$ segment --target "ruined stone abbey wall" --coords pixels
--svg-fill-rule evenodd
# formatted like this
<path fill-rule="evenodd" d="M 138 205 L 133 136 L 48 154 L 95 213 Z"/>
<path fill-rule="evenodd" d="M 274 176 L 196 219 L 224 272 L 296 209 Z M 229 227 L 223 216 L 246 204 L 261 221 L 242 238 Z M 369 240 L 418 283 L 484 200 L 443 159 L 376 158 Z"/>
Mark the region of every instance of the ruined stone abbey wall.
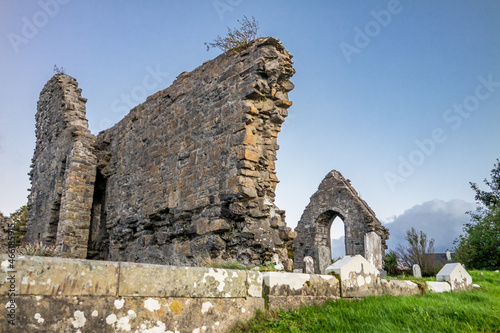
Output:
<path fill-rule="evenodd" d="M 57 75 L 49 81 L 41 94 L 37 115 L 37 141 L 31 174 L 32 188 L 29 203 L 28 239 L 61 245 L 62 256 L 176 264 L 195 261 L 204 256 L 236 260 L 245 264 L 259 264 L 274 257 L 290 267 L 284 243 L 295 235 L 284 223 L 284 213 L 274 205 L 275 189 L 278 182 L 275 171 L 277 136 L 291 103 L 286 95 L 294 86 L 288 79 L 294 74 L 291 56 L 275 38 L 258 39 L 246 50 L 227 52 L 190 72 L 183 72 L 170 87 L 153 95 L 136 107 L 119 123 L 95 137 L 89 133 L 85 116 L 85 103 L 74 79 L 64 74 Z"/>
<path fill-rule="evenodd" d="M 99 161 L 99 168 L 106 181 L 106 221 L 109 230 L 110 248 L 110 260 L 144 260 L 155 262 L 167 257 L 171 264 L 176 257 L 188 257 L 210 253 L 212 257 L 237 260 L 244 263 L 259 262 L 264 251 L 275 252 L 274 248 L 284 246 L 277 227 L 285 226 L 280 212 L 274 204 L 274 193 L 277 182 L 275 166 L 278 132 L 291 104 L 286 94 L 294 86 L 287 80 L 294 73 L 290 55 L 274 38 L 254 45 L 246 51 L 224 54 L 189 73 L 183 72 L 170 87 L 148 98 L 146 102 L 136 107 L 118 124 L 98 136 L 98 143 L 104 152 Z M 274 229 L 270 227 L 274 217 L 277 221 Z"/>
<path fill-rule="evenodd" d="M 27 235 L 27 241 L 42 241 L 50 245 L 61 245 L 62 249 L 68 256 L 85 257 L 90 219 L 90 212 L 95 176 L 94 136 L 90 133 L 85 115 L 85 107 L 86 99 L 82 98 L 76 80 L 66 75 L 55 75 L 45 86 L 40 94 L 36 116 L 36 147 L 34 153 L 30 175 L 32 186 L 28 201 L 29 213 Z"/>

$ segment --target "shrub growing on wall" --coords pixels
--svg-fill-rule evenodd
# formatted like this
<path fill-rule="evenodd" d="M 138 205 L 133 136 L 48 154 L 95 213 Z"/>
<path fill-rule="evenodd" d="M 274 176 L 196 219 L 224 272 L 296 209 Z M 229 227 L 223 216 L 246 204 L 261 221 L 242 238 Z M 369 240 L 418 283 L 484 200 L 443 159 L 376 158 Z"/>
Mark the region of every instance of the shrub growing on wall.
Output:
<path fill-rule="evenodd" d="M 258 23 L 253 16 L 251 22 L 245 15 L 242 20 L 237 22 L 242 26 L 236 30 L 236 28 L 232 29 L 227 26 L 227 36 L 223 38 L 219 36 L 211 43 L 204 43 L 207 47 L 207 51 L 211 48 L 218 48 L 225 52 L 229 50 L 236 49 L 246 48 L 252 40 L 254 40 L 258 35 L 259 26 Z"/>

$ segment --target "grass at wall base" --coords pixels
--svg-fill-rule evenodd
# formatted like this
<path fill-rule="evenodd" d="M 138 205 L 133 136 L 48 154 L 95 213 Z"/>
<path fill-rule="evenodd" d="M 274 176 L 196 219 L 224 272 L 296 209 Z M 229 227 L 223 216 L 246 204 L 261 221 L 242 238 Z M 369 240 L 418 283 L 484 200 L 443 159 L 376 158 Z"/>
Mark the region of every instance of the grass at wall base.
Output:
<path fill-rule="evenodd" d="M 340 300 L 323 305 L 305 306 L 297 310 L 270 312 L 261 312 L 248 322 L 238 324 L 231 332 L 384 332 L 500 332 L 500 273 L 484 271 L 481 277 L 479 271 L 470 271 L 471 275 L 475 284 L 481 285 L 468 292 L 445 293 L 441 294 L 429 293 L 419 296 L 407 296 L 395 297 L 391 296 L 369 297 L 359 301 Z"/>

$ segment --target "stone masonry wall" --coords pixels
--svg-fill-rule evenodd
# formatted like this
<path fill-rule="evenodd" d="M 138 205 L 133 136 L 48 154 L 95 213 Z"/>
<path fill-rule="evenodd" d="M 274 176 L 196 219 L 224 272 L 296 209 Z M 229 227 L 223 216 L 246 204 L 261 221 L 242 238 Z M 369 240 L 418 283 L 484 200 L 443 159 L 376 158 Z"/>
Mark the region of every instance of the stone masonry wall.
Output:
<path fill-rule="evenodd" d="M 189 72 L 181 73 L 170 87 L 153 95 L 136 107 L 116 125 L 95 137 L 90 134 L 85 117 L 85 101 L 75 79 L 63 74 L 55 75 L 42 90 L 37 113 L 36 145 L 31 174 L 32 189 L 29 199 L 28 241 L 39 241 L 59 245 L 63 255 L 84 258 L 178 264 L 197 264 L 204 257 L 232 260 L 248 265 L 271 261 L 291 271 L 285 244 L 296 234 L 285 224 L 284 213 L 274 205 L 275 189 L 278 181 L 275 171 L 278 133 L 292 103 L 288 99 L 288 92 L 294 88 L 289 79 L 294 73 L 290 54 L 275 38 L 262 38 L 253 42 L 247 49 L 227 52 Z"/>
<path fill-rule="evenodd" d="M 90 222 L 90 212 L 95 178 L 96 162 L 93 146 L 95 137 L 90 133 L 85 115 L 85 107 L 86 99 L 81 97 L 81 92 L 75 79 L 65 74 L 57 74 L 47 83 L 40 94 L 36 116 L 36 143 L 30 175 L 32 187 L 28 202 L 29 218 L 28 216 L 27 241 L 42 241 L 47 244 L 54 245 L 59 245 L 63 256 L 74 257 L 85 257 L 88 238 L 88 230 Z"/>
<path fill-rule="evenodd" d="M 382 225 L 366 202 L 360 198 L 358 194 L 347 180 L 337 171 L 332 170 L 323 180 L 319 186 L 318 191 L 311 196 L 310 202 L 304 211 L 295 230 L 298 235 L 294 242 L 294 267 L 301 270 L 304 266 L 303 261 L 304 256 L 312 256 L 317 263 L 315 270 L 318 273 L 331 263 L 331 249 L 330 230 L 333 220 L 338 216 L 343 220 L 345 228 L 345 243 L 346 255 L 354 255 L 359 254 L 370 259 L 376 258 L 376 262 L 371 262 L 379 269 L 383 268 L 382 262 L 383 254 L 386 248 L 386 240 L 389 236 L 389 230 Z M 378 248 L 367 249 L 366 239 L 371 240 L 375 237 L 379 238 L 379 242 L 371 241 L 367 244 L 377 244 Z M 318 254 L 318 252 L 327 253 L 327 258 Z M 328 251 L 320 251 L 326 247 Z"/>
<path fill-rule="evenodd" d="M 291 104 L 286 93 L 294 87 L 289 79 L 294 73 L 291 56 L 275 38 L 257 40 L 247 50 L 227 52 L 190 72 L 181 73 L 170 87 L 149 97 L 112 128 L 99 134 L 97 143 L 100 148 L 99 169 L 106 181 L 105 200 L 106 225 L 109 236 L 110 260 L 142 261 L 171 264 L 197 260 L 209 254 L 212 258 L 233 259 L 245 264 L 257 264 L 277 253 L 282 261 L 288 259 L 284 243 L 293 232 L 284 224 L 284 213 L 274 205 L 275 189 L 277 182 L 275 167 L 278 133 Z"/>

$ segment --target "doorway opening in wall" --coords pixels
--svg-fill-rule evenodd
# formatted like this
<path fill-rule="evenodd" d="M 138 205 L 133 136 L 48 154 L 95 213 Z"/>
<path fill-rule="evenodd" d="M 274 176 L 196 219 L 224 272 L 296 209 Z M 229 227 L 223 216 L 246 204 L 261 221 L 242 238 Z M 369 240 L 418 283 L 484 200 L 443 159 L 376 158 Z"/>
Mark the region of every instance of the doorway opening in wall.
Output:
<path fill-rule="evenodd" d="M 330 231 L 331 247 L 332 263 L 344 257 L 345 255 L 345 225 L 341 217 L 338 214 L 334 219 L 331 224 Z"/>
<path fill-rule="evenodd" d="M 87 251 L 87 259 L 98 259 L 102 260 L 106 259 L 108 250 L 109 240 L 109 236 L 106 227 L 106 212 L 105 208 L 107 180 L 98 169 L 96 173 L 93 201 L 92 205 L 91 218 Z"/>

